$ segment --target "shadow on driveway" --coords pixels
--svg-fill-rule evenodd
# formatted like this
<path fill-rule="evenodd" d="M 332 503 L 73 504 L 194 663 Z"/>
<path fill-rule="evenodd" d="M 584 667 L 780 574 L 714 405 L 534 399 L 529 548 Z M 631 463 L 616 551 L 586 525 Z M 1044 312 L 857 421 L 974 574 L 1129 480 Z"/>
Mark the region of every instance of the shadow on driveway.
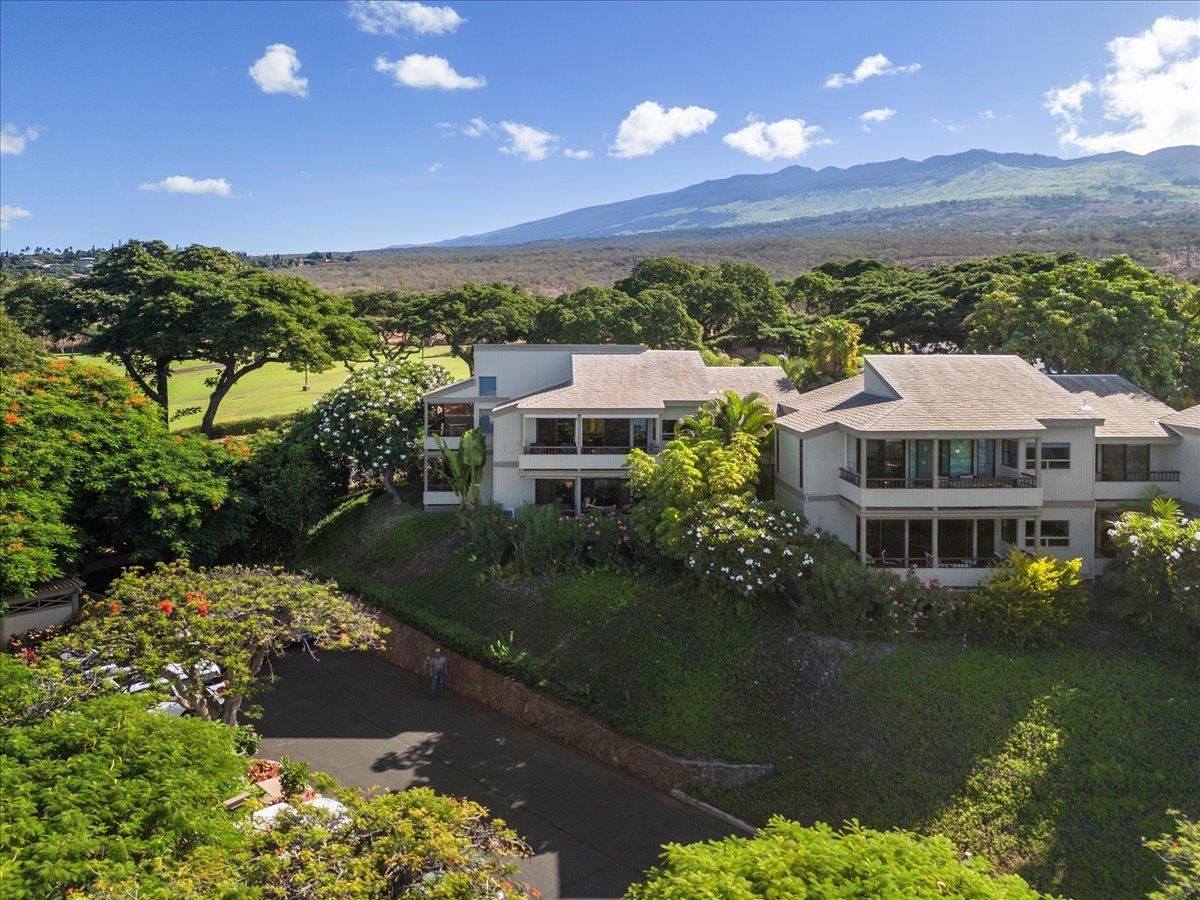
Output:
<path fill-rule="evenodd" d="M 616 898 L 658 860 L 661 844 L 723 837 L 731 832 L 722 823 L 526 727 L 450 692 L 430 701 L 422 679 L 366 653 L 326 653 L 315 659 L 296 652 L 276 662 L 279 684 L 262 698 L 263 717 L 257 725 L 264 738 L 262 754 L 277 759 L 284 755 L 303 760 L 353 786 L 401 789 L 425 784 L 442 793 L 473 798 L 509 823 L 529 842 L 536 855 L 522 866 L 522 877 L 548 898 Z"/>

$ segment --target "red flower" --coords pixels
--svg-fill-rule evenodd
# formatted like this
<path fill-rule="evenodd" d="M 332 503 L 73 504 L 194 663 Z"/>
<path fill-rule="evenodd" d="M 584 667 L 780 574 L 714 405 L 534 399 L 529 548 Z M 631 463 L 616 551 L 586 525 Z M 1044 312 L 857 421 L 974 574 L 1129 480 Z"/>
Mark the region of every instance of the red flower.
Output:
<path fill-rule="evenodd" d="M 204 617 L 208 615 L 209 610 L 206 601 L 202 600 L 197 603 L 197 610 L 200 616 Z"/>
<path fill-rule="evenodd" d="M 170 616 L 174 610 L 174 605 L 170 599 L 166 598 L 159 602 L 158 606 L 163 613 Z"/>
<path fill-rule="evenodd" d="M 122 611 L 122 607 L 120 603 L 113 601 L 108 603 L 110 614 L 117 615 Z"/>
<path fill-rule="evenodd" d="M 38 657 L 35 651 L 31 648 L 27 647 L 23 649 L 24 659 L 28 666 L 32 666 L 36 665 L 38 661 Z"/>

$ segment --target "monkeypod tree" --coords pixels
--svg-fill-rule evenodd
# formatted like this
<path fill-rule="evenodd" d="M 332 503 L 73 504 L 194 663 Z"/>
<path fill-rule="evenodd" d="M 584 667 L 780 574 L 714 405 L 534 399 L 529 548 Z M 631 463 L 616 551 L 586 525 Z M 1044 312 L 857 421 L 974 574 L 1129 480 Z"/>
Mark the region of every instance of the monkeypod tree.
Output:
<path fill-rule="evenodd" d="M 88 608 L 80 622 L 65 636 L 49 643 L 51 653 L 95 654 L 106 663 L 130 667 L 148 681 L 163 676 L 180 704 L 201 718 L 235 725 L 245 702 L 266 688 L 270 678 L 261 671 L 268 657 L 303 639 L 311 649 L 365 649 L 379 644 L 385 631 L 374 616 L 331 583 L 323 583 L 276 568 L 233 566 L 193 570 L 184 560 L 147 570 L 133 569 L 114 581 L 105 599 Z M 226 688 L 219 694 L 209 690 L 204 682 L 213 664 L 219 667 Z"/>
<path fill-rule="evenodd" d="M 411 353 L 428 345 L 437 330 L 433 322 L 433 309 L 428 296 L 417 293 L 394 289 L 379 290 L 355 290 L 345 295 L 352 305 L 354 317 L 377 335 L 378 341 L 368 349 L 368 356 L 375 361 L 399 361 Z"/>
<path fill-rule="evenodd" d="M 525 338 L 533 326 L 542 298 L 528 293 L 520 286 L 502 283 L 467 283 L 460 287 L 438 293 L 430 298 L 434 311 L 431 321 L 446 340 L 452 355 L 464 360 L 473 371 L 474 345 L 478 343 L 505 343 Z"/>
<path fill-rule="evenodd" d="M 396 482 L 403 478 L 415 479 L 420 471 L 424 419 L 422 402 L 425 394 L 454 380 L 443 366 L 412 361 L 387 363 L 353 373 L 342 385 L 326 394 L 315 407 L 318 440 L 323 450 L 333 458 L 348 460 L 360 471 L 377 475 L 398 506 L 401 501 Z"/>

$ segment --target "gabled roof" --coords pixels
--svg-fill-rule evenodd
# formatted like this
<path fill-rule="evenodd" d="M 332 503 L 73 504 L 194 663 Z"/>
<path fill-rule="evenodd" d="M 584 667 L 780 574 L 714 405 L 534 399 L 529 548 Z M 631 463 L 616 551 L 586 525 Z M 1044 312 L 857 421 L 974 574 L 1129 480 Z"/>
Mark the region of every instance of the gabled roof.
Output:
<path fill-rule="evenodd" d="M 802 394 L 786 402 L 796 410 L 778 420 L 781 425 L 804 433 L 836 423 L 853 430 L 892 433 L 999 431 L 1030 434 L 1044 430 L 1046 422 L 1102 423 L 1102 413 L 1081 408 L 1080 400 L 1015 355 L 938 354 L 928 355 L 867 356 L 865 374 Z"/>
<path fill-rule="evenodd" d="M 730 389 L 742 394 L 757 391 L 763 394 L 773 409 L 788 394 L 796 394 L 794 389 L 779 367 L 707 367 L 698 351 L 645 350 L 639 353 L 580 353 L 572 356 L 572 377 L 569 383 L 525 396 L 496 407 L 492 414 L 500 414 L 513 409 L 532 410 L 604 409 L 639 410 L 661 409 L 668 405 L 699 405 Z"/>
<path fill-rule="evenodd" d="M 1096 438 L 1171 438 L 1175 435 L 1161 424 L 1173 415 L 1182 415 L 1166 404 L 1137 387 L 1122 376 L 1109 374 L 1085 375 L 1052 375 L 1048 377 L 1105 418 L 1104 424 L 1096 428 Z"/>
<path fill-rule="evenodd" d="M 1181 426 L 1180 427 L 1200 429 L 1200 404 L 1188 408 L 1171 414 L 1161 419 L 1162 422 L 1173 427 Z"/>

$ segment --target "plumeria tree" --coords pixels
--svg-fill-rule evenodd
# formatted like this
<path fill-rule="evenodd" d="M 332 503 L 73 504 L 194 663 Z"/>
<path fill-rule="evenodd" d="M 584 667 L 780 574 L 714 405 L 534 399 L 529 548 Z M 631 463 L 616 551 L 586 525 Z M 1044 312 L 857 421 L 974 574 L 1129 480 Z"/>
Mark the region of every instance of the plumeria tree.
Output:
<path fill-rule="evenodd" d="M 398 506 L 401 502 L 397 484 L 403 478 L 417 478 L 422 455 L 423 421 L 422 397 L 430 391 L 454 382 L 450 373 L 442 366 L 414 361 L 386 363 L 353 373 L 342 385 L 326 394 L 316 406 L 318 440 L 323 450 L 334 458 L 348 460 L 361 472 L 377 475 Z"/>
<path fill-rule="evenodd" d="M 1187 519 L 1178 502 L 1165 496 L 1151 500 L 1148 511 L 1129 511 L 1110 524 L 1109 534 L 1117 550 L 1117 558 L 1110 567 L 1109 578 L 1128 600 L 1125 611 L 1157 635 L 1179 637 L 1187 634 L 1193 641 L 1200 640 L 1200 519 Z"/>
<path fill-rule="evenodd" d="M 275 568 L 234 566 L 194 570 L 183 560 L 147 570 L 133 569 L 114 581 L 105 599 L 91 606 L 72 631 L 48 645 L 52 653 L 68 651 L 79 657 L 94 654 L 107 663 L 129 667 L 148 680 L 164 677 L 181 705 L 202 718 L 235 725 L 245 702 L 264 689 L 270 679 L 262 670 L 269 656 L 302 639 L 311 649 L 364 649 L 381 643 L 384 631 L 377 618 L 331 583 L 323 583 Z M 204 684 L 215 663 L 226 686 L 217 696 Z"/>

